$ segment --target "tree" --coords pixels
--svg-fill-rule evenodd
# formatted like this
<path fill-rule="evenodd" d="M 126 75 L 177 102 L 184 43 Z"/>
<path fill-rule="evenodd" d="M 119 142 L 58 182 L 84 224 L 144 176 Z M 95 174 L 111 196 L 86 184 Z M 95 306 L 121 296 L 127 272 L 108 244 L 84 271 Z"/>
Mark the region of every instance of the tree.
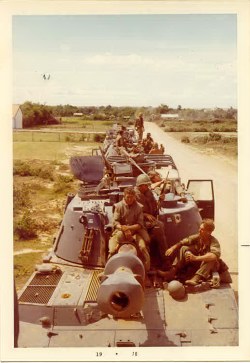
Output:
<path fill-rule="evenodd" d="M 162 104 L 156 108 L 156 112 L 162 114 L 168 113 L 170 109 L 168 105 Z"/>
<path fill-rule="evenodd" d="M 59 122 L 53 117 L 52 112 L 51 106 L 48 106 L 42 105 L 38 103 L 25 102 L 22 106 L 21 104 L 21 108 L 23 115 L 23 124 L 24 128 L 33 127 L 39 125 L 45 125 L 54 123 L 55 124 Z"/>

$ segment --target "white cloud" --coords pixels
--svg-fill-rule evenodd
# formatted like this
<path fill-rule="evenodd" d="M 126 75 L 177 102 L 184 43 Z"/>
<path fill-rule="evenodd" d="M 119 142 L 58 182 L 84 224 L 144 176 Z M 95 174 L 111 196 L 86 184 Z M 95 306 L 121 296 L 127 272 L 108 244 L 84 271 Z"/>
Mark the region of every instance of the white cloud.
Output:
<path fill-rule="evenodd" d="M 121 54 L 109 52 L 90 54 L 67 52 L 65 47 L 65 52 L 52 52 L 45 54 L 17 53 L 15 57 L 14 78 L 14 96 L 19 99 L 31 95 L 35 99 L 47 98 L 47 105 L 53 99 L 55 103 L 61 104 L 68 97 L 67 103 L 78 104 L 110 104 L 114 102 L 118 104 L 157 105 L 161 103 L 174 104 L 184 104 L 188 102 L 190 106 L 204 95 L 203 99 L 208 103 L 212 103 L 220 99 L 223 103 L 226 98 L 225 93 L 235 99 L 236 69 L 236 61 L 233 53 L 227 50 L 216 50 L 212 53 L 203 49 L 193 51 L 189 49 L 170 53 L 135 53 Z M 51 78 L 49 82 L 43 80 L 42 76 L 43 72 L 51 74 Z M 199 107 L 209 107 L 205 104 Z"/>

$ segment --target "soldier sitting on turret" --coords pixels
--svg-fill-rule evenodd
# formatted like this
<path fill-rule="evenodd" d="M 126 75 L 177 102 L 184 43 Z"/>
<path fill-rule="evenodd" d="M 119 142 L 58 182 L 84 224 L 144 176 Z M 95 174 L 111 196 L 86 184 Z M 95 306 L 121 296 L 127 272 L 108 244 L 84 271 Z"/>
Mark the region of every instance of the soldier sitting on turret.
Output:
<path fill-rule="evenodd" d="M 174 280 L 180 271 L 186 267 L 191 265 L 194 270 L 194 274 L 192 278 L 185 281 L 185 284 L 190 285 L 196 285 L 208 279 L 214 271 L 218 271 L 219 267 L 219 260 L 221 252 L 220 245 L 217 239 L 211 235 L 215 227 L 213 222 L 210 218 L 202 221 L 198 234 L 185 238 L 171 247 L 166 252 L 166 257 L 171 256 L 174 252 L 178 253 L 169 271 L 164 271 L 158 270 L 157 272 L 164 280 L 169 281 Z"/>
<path fill-rule="evenodd" d="M 152 149 L 154 142 L 153 138 L 152 138 L 150 133 L 147 133 L 147 135 L 145 139 L 143 139 L 143 143 L 144 151 L 147 155 L 151 149 Z"/>
<path fill-rule="evenodd" d="M 149 154 L 159 154 L 157 155 L 161 154 L 162 154 L 162 153 L 158 145 L 158 143 L 154 143 L 154 144 L 150 151 L 149 150 Z"/>
<path fill-rule="evenodd" d="M 144 226 L 142 206 L 136 201 L 136 197 L 134 188 L 130 187 L 124 188 L 124 195 L 123 200 L 116 204 L 115 205 L 113 220 L 113 224 L 114 230 L 112 235 L 109 241 L 109 258 L 116 253 L 119 246 L 119 244 L 128 243 L 130 242 L 135 244 L 138 248 L 141 253 L 143 259 L 143 263 L 146 271 L 150 270 L 150 257 L 144 240 L 139 233 L 140 231 L 144 230 L 145 234 Z"/>
<path fill-rule="evenodd" d="M 165 150 L 164 146 L 162 145 L 164 144 L 160 144 L 161 155 L 162 154 L 164 154 Z"/>
<path fill-rule="evenodd" d="M 151 182 L 151 189 L 158 195 L 160 195 L 162 191 L 163 185 L 164 187 L 164 193 L 166 194 L 172 192 L 176 195 L 181 196 L 183 202 L 187 202 L 187 199 L 185 195 L 185 191 L 179 180 L 175 179 L 176 180 L 164 179 L 160 175 L 157 171 L 153 170 L 155 171 L 149 171 L 148 174 L 149 177 Z M 165 182 L 165 187 L 164 185 Z"/>
<path fill-rule="evenodd" d="M 116 147 L 123 147 L 125 146 L 124 131 L 122 130 L 120 130 L 117 135 L 115 142 Z"/>
<path fill-rule="evenodd" d="M 143 149 L 142 141 L 139 141 L 138 144 L 133 147 L 132 152 L 134 154 L 140 154 L 144 153 L 144 147 Z"/>
<path fill-rule="evenodd" d="M 150 237 L 150 240 L 154 240 L 156 242 L 157 246 L 162 262 L 166 261 L 165 254 L 168 247 L 167 242 L 165 235 L 163 223 L 157 219 L 158 210 L 157 206 L 157 202 L 150 188 L 151 181 L 147 174 L 140 174 L 137 178 L 135 192 L 136 190 L 136 199 L 143 207 L 144 223 L 147 229 L 147 231 Z M 147 241 L 148 238 L 147 235 L 143 235 L 143 238 Z"/>

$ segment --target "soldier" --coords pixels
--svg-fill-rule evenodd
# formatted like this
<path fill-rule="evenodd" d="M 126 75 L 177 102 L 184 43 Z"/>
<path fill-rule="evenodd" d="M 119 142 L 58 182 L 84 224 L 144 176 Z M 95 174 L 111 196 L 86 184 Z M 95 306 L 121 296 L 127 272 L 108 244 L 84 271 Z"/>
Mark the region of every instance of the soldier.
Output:
<path fill-rule="evenodd" d="M 164 278 L 164 280 L 169 281 L 175 279 L 177 273 L 184 268 L 190 265 L 193 267 L 195 272 L 192 278 L 185 281 L 186 284 L 191 285 L 196 285 L 203 281 L 207 280 L 211 275 L 211 273 L 219 270 L 219 260 L 221 252 L 218 240 L 211 235 L 215 227 L 214 222 L 210 219 L 204 219 L 200 226 L 199 233 L 191 236 L 182 240 L 168 249 L 166 252 L 166 256 L 171 256 L 176 250 L 177 255 L 169 271 L 163 271 L 159 270 L 157 271 L 158 275 Z"/>
<path fill-rule="evenodd" d="M 118 132 L 115 142 L 115 144 L 117 148 L 122 147 L 126 146 L 125 145 L 124 134 L 123 136 L 124 132 L 123 130 L 122 130 Z"/>
<path fill-rule="evenodd" d="M 160 144 L 160 148 L 161 154 L 164 154 L 165 150 L 165 149 L 163 145 L 164 144 Z"/>
<path fill-rule="evenodd" d="M 151 182 L 151 189 L 158 195 L 160 195 L 163 187 L 164 182 L 165 183 L 164 192 L 166 194 L 172 192 L 176 195 L 181 196 L 181 200 L 186 203 L 187 199 L 185 195 L 185 191 L 183 187 L 178 179 L 170 180 L 172 179 L 163 179 L 161 175 L 156 171 L 155 170 L 153 171 L 149 171 L 148 174 L 149 177 Z"/>
<path fill-rule="evenodd" d="M 150 151 L 149 150 L 149 154 L 162 154 L 162 153 L 158 145 L 158 143 L 154 143 L 154 144 Z"/>
<path fill-rule="evenodd" d="M 137 130 L 138 136 L 139 141 L 141 141 L 143 137 L 144 126 L 144 122 L 142 113 L 140 113 L 138 118 L 136 119 L 135 124 L 135 129 Z"/>
<path fill-rule="evenodd" d="M 116 253 L 118 245 L 120 244 L 132 242 L 132 243 L 136 244 L 142 254 L 144 266 L 146 271 L 149 271 L 150 267 L 150 258 L 145 242 L 139 233 L 144 227 L 142 207 L 136 200 L 135 190 L 131 187 L 124 188 L 124 196 L 123 200 L 116 204 L 113 219 L 113 224 L 114 230 L 112 235 L 109 241 L 109 258 Z"/>
<path fill-rule="evenodd" d="M 133 147 L 132 152 L 134 154 L 142 154 L 144 153 L 144 149 L 142 143 L 142 141 L 139 142 Z"/>
<path fill-rule="evenodd" d="M 150 183 L 151 185 L 150 178 L 145 174 L 140 174 L 137 178 L 135 192 L 136 190 L 136 198 L 139 203 L 143 205 L 144 224 L 147 229 L 148 234 L 151 240 L 155 241 L 162 261 L 166 261 L 165 254 L 168 247 L 167 242 L 165 235 L 164 229 L 164 225 L 161 221 L 157 220 L 158 210 L 157 206 L 157 202 L 150 188 Z M 143 234 L 143 238 L 149 243 L 147 235 Z"/>
<path fill-rule="evenodd" d="M 154 142 L 153 138 L 151 137 L 151 133 L 147 133 L 147 135 L 145 139 L 143 139 L 143 145 L 145 153 L 148 154 L 151 149 L 152 149 Z"/>
<path fill-rule="evenodd" d="M 161 190 L 163 186 L 164 182 L 164 180 L 160 174 L 156 171 L 154 170 L 152 170 L 148 172 L 148 175 L 150 179 L 151 183 L 151 190 L 155 192 L 158 196 L 159 195 L 161 194 Z"/>

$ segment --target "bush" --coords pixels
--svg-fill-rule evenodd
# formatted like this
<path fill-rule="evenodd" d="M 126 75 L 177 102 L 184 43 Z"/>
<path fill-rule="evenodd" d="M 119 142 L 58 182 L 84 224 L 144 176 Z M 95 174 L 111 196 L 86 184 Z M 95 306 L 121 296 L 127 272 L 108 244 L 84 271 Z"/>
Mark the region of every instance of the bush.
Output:
<path fill-rule="evenodd" d="M 190 143 L 190 140 L 188 136 L 184 136 L 181 138 L 181 142 L 184 143 Z"/>
<path fill-rule="evenodd" d="M 206 144 L 208 142 L 209 138 L 209 137 L 205 135 L 206 136 L 198 136 L 193 139 L 194 143 L 202 144 Z"/>
<path fill-rule="evenodd" d="M 30 163 L 27 163 L 19 160 L 15 160 L 14 162 L 13 169 L 13 175 L 27 176 L 31 176 Z"/>
<path fill-rule="evenodd" d="M 105 138 L 105 135 L 101 134 L 94 134 L 94 141 L 97 142 L 103 142 Z"/>
<path fill-rule="evenodd" d="M 233 127 L 222 126 L 219 131 L 222 132 L 237 132 L 237 128 L 232 126 Z"/>
<path fill-rule="evenodd" d="M 68 164 L 61 163 L 59 166 L 58 170 L 61 171 L 68 171 L 69 169 L 69 168 Z"/>
<path fill-rule="evenodd" d="M 14 183 L 13 192 L 13 203 L 14 211 L 17 209 L 30 207 L 31 206 L 31 202 L 29 192 L 29 188 L 23 183 L 19 185 L 15 185 Z"/>
<path fill-rule="evenodd" d="M 59 174 L 57 178 L 59 182 L 60 181 L 65 183 L 69 183 L 72 182 L 74 178 L 73 177 L 72 175 Z"/>
<path fill-rule="evenodd" d="M 34 176 L 39 177 L 43 179 L 54 180 L 54 168 L 50 165 L 46 165 L 42 166 L 32 165 L 32 161 L 27 162 L 23 162 L 23 161 L 18 160 L 14 162 L 13 170 L 13 174 L 15 175 L 26 176 Z"/>
<path fill-rule="evenodd" d="M 51 232 L 51 230 L 57 228 L 58 226 L 58 221 L 57 221 L 53 219 L 40 219 L 37 227 L 39 228 L 39 231 L 46 232 Z"/>
<path fill-rule="evenodd" d="M 209 141 L 218 141 L 222 139 L 222 135 L 218 133 L 211 132 L 210 134 L 209 132 Z"/>
<path fill-rule="evenodd" d="M 56 181 L 54 185 L 54 191 L 57 193 L 64 192 L 65 194 L 70 190 L 71 186 L 70 184 L 73 180 L 73 176 L 67 175 L 65 175 L 59 174 Z"/>
<path fill-rule="evenodd" d="M 233 137 L 224 137 L 223 136 L 222 141 L 224 144 L 229 143 L 233 143 L 237 144 L 237 139 Z"/>
<path fill-rule="evenodd" d="M 82 134 L 79 139 L 80 142 L 84 142 L 86 139 L 86 135 L 84 134 Z"/>
<path fill-rule="evenodd" d="M 32 176 L 36 176 L 42 178 L 42 179 L 51 180 L 51 181 L 54 180 L 54 172 L 53 168 L 49 165 L 45 165 L 45 166 L 34 167 L 32 168 L 31 166 L 31 170 Z"/>
<path fill-rule="evenodd" d="M 67 142 L 71 142 L 72 140 L 72 139 L 68 134 L 65 138 L 66 143 Z"/>
<path fill-rule="evenodd" d="M 26 211 L 28 212 L 25 212 L 22 218 L 18 221 L 16 226 L 15 227 L 15 232 L 21 240 L 22 239 L 31 239 L 37 237 L 37 232 L 38 226 L 36 221 L 32 217 L 30 211 Z"/>

